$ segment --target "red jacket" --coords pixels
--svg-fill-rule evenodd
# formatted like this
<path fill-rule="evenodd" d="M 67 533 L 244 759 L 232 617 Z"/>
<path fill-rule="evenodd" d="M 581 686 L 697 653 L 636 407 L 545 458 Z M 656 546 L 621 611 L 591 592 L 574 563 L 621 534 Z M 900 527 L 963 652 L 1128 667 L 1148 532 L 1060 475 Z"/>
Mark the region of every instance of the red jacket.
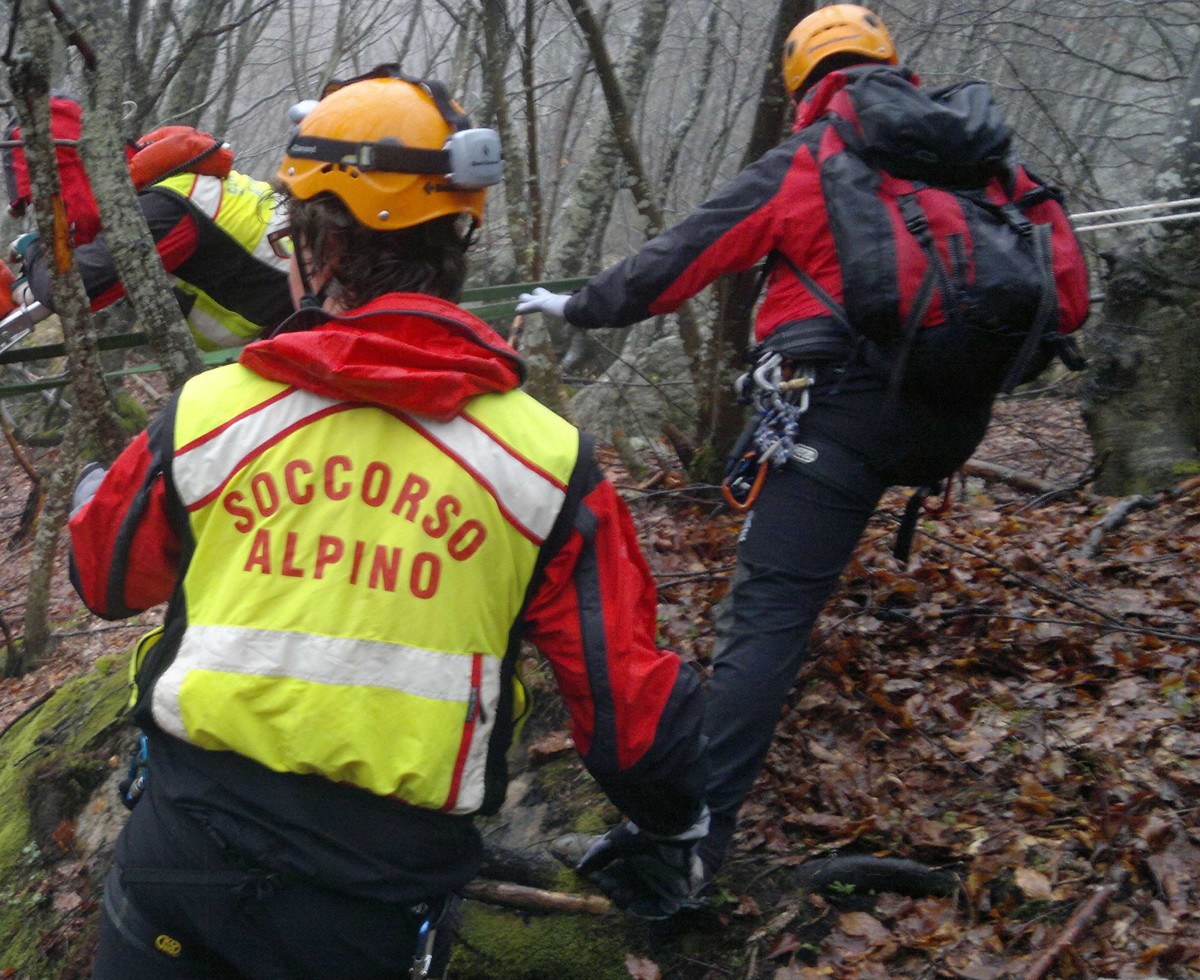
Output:
<path fill-rule="evenodd" d="M 698 677 L 676 655 L 656 648 L 656 590 L 625 505 L 599 471 L 585 439 L 556 528 L 543 549 L 541 574 L 534 578 L 512 640 L 529 639 L 547 659 L 571 715 L 576 745 L 591 772 L 617 806 L 646 828 L 672 834 L 687 828 L 698 816 L 705 771 L 700 730 L 702 715 Z M 325 396 L 443 420 L 452 419 L 478 394 L 510 390 L 522 380 L 517 354 L 485 324 L 449 302 L 413 294 L 389 294 L 322 326 L 253 343 L 241 353 L 241 363 L 260 375 Z M 186 613 L 177 588 L 190 553 L 188 521 L 172 482 L 174 400 L 116 461 L 93 498 L 70 521 L 74 582 L 89 608 L 102 617 L 122 617 L 172 598 L 166 617 L 167 636 Z M 428 851 L 439 852 L 429 813 L 413 815 L 411 837 L 403 832 L 405 810 L 390 802 L 364 827 L 325 826 L 318 803 L 296 810 L 298 787 L 319 800 L 353 800 L 354 807 L 372 807 L 364 793 L 311 777 L 247 770 L 248 761 L 178 743 L 168 750 L 182 772 L 204 771 L 203 789 L 175 774 L 179 801 L 191 807 L 211 804 L 194 798 L 219 792 L 221 812 L 246 812 L 248 822 L 287 828 L 264 849 L 283 848 L 299 865 L 321 852 L 320 873 L 357 891 L 370 876 L 374 895 L 397 897 L 404 889 L 379 889 L 379 866 L 396 868 L 395 880 L 433 863 Z M 445 858 L 470 878 L 473 847 L 464 854 L 457 834 Z M 347 870 L 345 850 L 351 832 L 364 864 L 377 870 Z"/>
<path fill-rule="evenodd" d="M 744 271 L 770 255 L 765 295 L 755 321 L 755 340 L 803 337 L 808 351 L 832 329 L 834 338 L 855 339 L 831 324 L 830 307 L 844 311 L 852 325 L 869 334 L 868 324 L 854 310 L 870 304 L 861 287 L 847 300 L 829 208 L 837 208 L 839 237 L 853 231 L 842 250 L 859 264 L 880 271 L 876 278 L 846 273 L 851 282 L 888 282 L 887 275 L 900 276 L 898 260 L 889 252 L 893 218 L 887 209 L 859 213 L 859 203 L 873 204 L 878 196 L 874 186 L 848 173 L 842 131 L 860 132 L 872 148 L 895 148 L 911 159 L 943 161 L 961 170 L 1004 158 L 1011 166 L 1014 196 L 1024 195 L 1038 185 L 1009 153 L 1010 132 L 998 107 L 979 104 L 977 112 L 926 112 L 926 102 L 913 96 L 919 80 L 903 67 L 874 66 L 833 72 L 818 83 L 798 107 L 793 135 L 747 168 L 680 223 L 649 242 L 634 255 L 597 275 L 566 304 L 565 317 L 582 327 L 621 326 L 673 310 L 724 273 Z M 1087 314 L 1086 269 L 1064 212 L 1056 201 L 1047 200 L 1029 209 L 1030 218 L 1053 227 L 1060 334 L 1078 327 Z M 942 322 L 941 298 L 935 290 L 926 323 Z M 919 254 L 902 266 L 909 273 L 926 265 Z M 869 96 L 860 89 L 870 80 Z"/>
<path fill-rule="evenodd" d="M 839 303 L 842 299 L 840 268 L 822 194 L 819 167 L 801 131 L 826 110 L 843 77 L 837 72 L 823 79 L 798 108 L 794 134 L 744 170 L 687 217 L 643 246 L 637 253 L 596 275 L 566 304 L 566 320 L 580 327 L 625 326 L 658 314 L 669 313 L 724 274 L 748 270 L 773 251 L 782 253 L 815 279 Z M 786 322 L 827 316 L 826 309 L 782 262 L 774 264 L 755 323 L 755 341 L 760 341 Z"/>

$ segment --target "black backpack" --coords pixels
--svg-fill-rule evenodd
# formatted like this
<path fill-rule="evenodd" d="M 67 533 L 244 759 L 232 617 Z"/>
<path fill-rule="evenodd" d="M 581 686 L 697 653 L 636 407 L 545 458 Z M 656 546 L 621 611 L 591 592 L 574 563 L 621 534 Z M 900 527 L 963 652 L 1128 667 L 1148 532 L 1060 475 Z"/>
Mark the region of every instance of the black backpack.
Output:
<path fill-rule="evenodd" d="M 828 113 L 803 132 L 820 167 L 823 194 L 842 275 L 844 304 L 839 304 L 807 274 L 784 256 L 794 273 L 838 322 L 871 341 L 869 348 L 891 374 L 893 386 L 934 399 L 985 400 L 1014 387 L 1043 368 L 1055 352 L 1074 369 L 1083 365 L 1068 336 L 1082 325 L 1088 313 L 1087 267 L 1059 193 L 1010 156 L 1011 133 L 985 82 L 972 81 L 925 92 L 892 67 L 864 66 L 843 71 L 844 87 L 832 98 Z"/>

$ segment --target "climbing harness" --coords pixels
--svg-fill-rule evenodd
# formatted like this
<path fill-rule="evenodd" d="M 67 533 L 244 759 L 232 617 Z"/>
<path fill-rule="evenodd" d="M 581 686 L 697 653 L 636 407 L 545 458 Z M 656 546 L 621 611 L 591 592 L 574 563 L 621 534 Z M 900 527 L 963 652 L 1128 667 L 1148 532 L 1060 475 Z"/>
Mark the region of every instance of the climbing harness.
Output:
<path fill-rule="evenodd" d="M 734 387 L 741 400 L 754 406 L 751 418 L 736 445 L 722 483 L 722 495 L 734 512 L 743 513 L 751 509 L 761 489 L 769 466 L 784 466 L 796 452 L 800 417 L 807 411 L 815 373 L 812 367 L 799 365 L 778 352 L 768 351 L 758 357 L 752 370 L 738 378 Z"/>

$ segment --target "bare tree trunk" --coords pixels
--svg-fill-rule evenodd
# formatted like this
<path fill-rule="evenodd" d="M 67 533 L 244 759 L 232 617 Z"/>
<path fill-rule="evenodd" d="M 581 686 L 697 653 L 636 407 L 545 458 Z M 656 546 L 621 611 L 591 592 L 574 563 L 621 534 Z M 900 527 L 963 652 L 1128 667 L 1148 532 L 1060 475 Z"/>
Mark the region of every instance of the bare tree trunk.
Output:
<path fill-rule="evenodd" d="M 53 639 L 49 618 L 51 591 L 56 565 L 56 557 L 60 535 L 68 517 L 75 476 L 78 469 L 84 420 L 77 409 L 67 421 L 54 468 L 45 484 L 45 502 L 40 514 L 31 558 L 24 616 L 23 642 L 18 648 L 18 656 L 8 658 L 7 676 L 20 676 L 37 666 L 50 651 Z"/>
<path fill-rule="evenodd" d="M 97 204 L 101 212 L 107 244 L 127 294 L 149 336 L 151 349 L 164 369 L 172 389 L 177 389 L 190 377 L 204 368 L 173 292 L 140 209 L 125 166 L 119 122 L 123 68 L 128 56 L 127 41 L 121 32 L 118 5 L 114 0 L 93 0 L 88 8 L 86 29 L 97 59 L 85 72 L 88 88 L 88 111 L 81 148 Z"/>
<path fill-rule="evenodd" d="M 207 102 L 212 81 L 212 75 L 219 51 L 219 39 L 207 34 L 208 29 L 220 22 L 229 7 L 229 0 L 207 0 L 207 2 L 191 4 L 184 13 L 182 34 L 184 38 L 195 38 L 194 46 L 167 89 L 162 105 L 162 122 L 184 125 L 197 125 Z M 93 6 L 105 6 L 105 0 L 96 0 Z M 226 79 L 227 84 L 236 84 L 236 80 Z"/>
<path fill-rule="evenodd" d="M 520 53 L 526 127 L 525 139 L 527 164 L 527 172 L 525 192 L 529 207 L 526 262 L 531 279 L 540 279 L 544 268 L 543 238 L 544 216 L 541 178 L 538 153 L 540 142 L 538 134 L 534 81 L 533 49 L 536 37 L 534 0 L 525 0 L 524 31 Z"/>
<path fill-rule="evenodd" d="M 721 21 L 719 8 L 715 7 L 708 14 L 706 21 L 704 52 L 700 64 L 700 80 L 684 118 L 671 129 L 659 182 L 659 207 L 665 207 L 667 196 L 675 178 L 678 161 L 684 142 L 699 117 L 708 93 L 713 74 L 712 68 L 721 38 L 719 28 Z"/>
<path fill-rule="evenodd" d="M 1200 374 L 1200 275 L 1194 259 L 1200 246 L 1200 224 L 1187 221 L 1141 241 L 1104 254 L 1109 266 L 1102 322 L 1089 331 L 1089 367 L 1083 410 L 1100 464 L 1095 489 L 1103 494 L 1124 495 L 1168 488 L 1200 472 L 1200 397 L 1195 380 Z M 1180 197 L 1200 197 L 1200 63 L 1195 64 L 1179 102 L 1176 150 L 1158 177 Z"/>
<path fill-rule="evenodd" d="M 569 0 L 590 52 L 609 108 L 609 119 L 579 177 L 572 203 L 563 218 L 557 266 L 562 276 L 582 275 L 599 257 L 599 246 L 615 195 L 621 186 L 617 174 L 623 161 L 634 200 L 646 224 L 646 237 L 651 237 L 663 228 L 661 209 L 646 195 L 648 183 L 641 160 L 640 149 L 633 137 L 628 107 L 640 98 L 645 79 L 653 62 L 669 11 L 669 4 L 660 0 L 643 5 L 637 29 L 638 44 L 626 55 L 618 76 L 609 58 L 601 24 L 597 20 L 586 0 Z M 642 201 L 649 205 L 649 210 L 643 210 Z"/>
<path fill-rule="evenodd" d="M 110 462 L 124 445 L 120 424 L 111 409 L 92 329 L 87 296 L 71 261 L 69 234 L 51 135 L 49 103 L 50 89 L 49 69 L 53 55 L 55 32 L 48 16 L 38 11 L 19 24 L 28 51 L 8 61 L 8 78 L 25 145 L 24 149 L 35 200 L 38 232 L 49 259 L 55 264 L 54 299 L 61 321 L 70 374 L 74 384 L 74 413 L 67 425 L 63 443 L 47 485 L 32 557 L 25 616 L 24 641 L 20 656 L 9 662 L 8 673 L 19 674 L 36 665 L 46 654 L 51 638 L 48 616 L 50 590 L 59 533 L 66 516 L 72 476 L 77 468 L 80 426 L 87 420 L 100 457 Z"/>
<path fill-rule="evenodd" d="M 662 212 L 647 176 L 639 145 L 633 134 L 632 119 L 623 87 L 613 67 L 602 32 L 594 17 L 587 0 L 567 0 L 587 44 L 604 94 L 613 136 L 626 170 L 630 190 L 633 195 L 635 206 L 644 223 L 646 238 L 652 237 L 665 228 Z M 675 311 L 683 346 L 691 364 L 693 378 L 699 378 L 703 355 L 701 330 L 688 304 L 684 304 Z M 660 0 L 664 22 L 668 3 Z M 655 5 L 645 3 L 643 11 Z"/>
<path fill-rule="evenodd" d="M 224 42 L 225 53 L 220 63 L 223 84 L 219 105 L 212 123 L 213 132 L 223 136 L 227 131 L 233 116 L 234 105 L 240 89 L 238 81 L 270 22 L 271 13 L 256 18 L 249 22 L 240 30 L 225 35 Z M 246 16 L 248 12 L 246 8 L 253 0 L 243 0 L 242 16 Z"/>
<path fill-rule="evenodd" d="M 506 171 L 503 192 L 516 276 L 522 282 L 533 278 L 529 260 L 533 240 L 528 220 L 526 190 L 526 160 L 536 155 L 536 146 L 527 147 L 525 153 L 517 152 L 518 141 L 509 107 L 506 74 L 507 65 L 516 45 L 505 0 L 483 0 L 482 30 L 484 47 L 482 68 L 485 111 L 489 112 L 506 150 L 505 157 Z"/>
<path fill-rule="evenodd" d="M 703 395 L 699 422 L 700 442 L 712 449 L 713 470 L 703 474 L 694 471 L 692 477 L 717 482 L 722 454 L 731 448 L 743 423 L 743 409 L 738 405 L 729 383 L 738 372 L 743 352 L 751 337 L 751 321 L 758 271 L 750 271 L 723 278 L 717 285 L 717 310 L 711 342 L 699 389 Z M 791 103 L 782 84 L 777 66 L 784 41 L 794 25 L 814 9 L 813 0 L 781 0 L 769 39 L 759 91 L 759 98 L 751 135 L 742 158 L 742 167 L 748 166 L 777 144 L 791 122 Z"/>

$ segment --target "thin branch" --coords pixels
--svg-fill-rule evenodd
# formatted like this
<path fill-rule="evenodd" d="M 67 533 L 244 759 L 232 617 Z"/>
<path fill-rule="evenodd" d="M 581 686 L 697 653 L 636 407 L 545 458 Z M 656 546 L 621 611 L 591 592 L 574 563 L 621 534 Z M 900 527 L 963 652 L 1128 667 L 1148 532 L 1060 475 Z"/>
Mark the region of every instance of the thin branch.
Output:
<path fill-rule="evenodd" d="M 1054 942 L 1034 962 L 1024 975 L 1023 980 L 1039 980 L 1047 974 L 1059 956 L 1077 942 L 1084 931 L 1122 886 L 1127 876 L 1125 869 L 1119 866 L 1110 875 L 1110 881 L 1096 889 L 1090 898 L 1073 915 Z"/>
<path fill-rule="evenodd" d="M 992 556 L 969 546 L 963 545 L 919 527 L 917 532 L 947 547 L 977 558 L 989 565 L 1015 578 L 1034 589 L 1067 604 L 1075 606 L 1095 616 L 1114 631 L 1154 636 L 1175 641 L 1200 645 L 1200 636 L 1180 633 L 1148 627 L 1131 627 L 1115 617 L 1086 602 L 1023 573 L 1010 566 L 998 561 Z M 877 511 L 877 515 L 897 525 L 901 523 L 901 518 L 884 511 Z"/>
<path fill-rule="evenodd" d="M 1123 499 L 1110 509 L 1090 533 L 1085 544 L 1080 550 L 1080 555 L 1088 559 L 1095 559 L 1101 552 L 1103 539 L 1107 533 L 1122 526 L 1135 509 L 1152 509 L 1160 502 L 1160 498 L 1155 496 L 1133 495 Z"/>

